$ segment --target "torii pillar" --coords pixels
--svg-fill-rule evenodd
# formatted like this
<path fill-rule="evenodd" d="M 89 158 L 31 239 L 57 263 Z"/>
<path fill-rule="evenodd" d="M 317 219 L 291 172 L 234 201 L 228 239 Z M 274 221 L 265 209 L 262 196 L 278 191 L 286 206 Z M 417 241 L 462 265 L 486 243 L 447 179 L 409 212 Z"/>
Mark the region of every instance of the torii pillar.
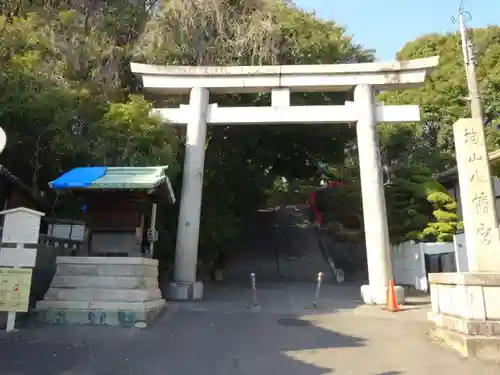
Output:
<path fill-rule="evenodd" d="M 174 278 L 169 290 L 170 298 L 180 300 L 201 299 L 203 290 L 202 284 L 196 278 L 200 213 L 201 207 L 206 134 L 207 125 L 283 124 L 298 123 L 302 124 L 321 123 L 356 123 L 359 155 L 369 282 L 360 289 L 364 303 L 383 304 L 387 303 L 387 285 L 392 276 L 392 267 L 385 201 L 378 141 L 377 122 L 414 122 L 420 120 L 419 108 L 415 105 L 391 106 L 378 105 L 375 100 L 375 90 L 390 90 L 414 87 L 423 83 L 430 70 L 438 65 L 439 57 L 427 58 L 401 62 L 324 65 L 267 66 L 225 67 L 196 67 L 180 66 L 164 67 L 131 63 L 131 70 L 142 78 L 144 89 L 154 93 L 169 94 L 190 93 L 190 105 L 182 105 L 178 108 L 164 108 L 153 110 L 171 125 L 187 125 L 186 151 L 177 238 Z M 348 91 L 354 89 L 354 101 L 340 106 L 290 106 L 290 92 L 317 92 Z M 272 102 L 270 107 L 219 107 L 215 104 L 209 104 L 209 92 L 224 93 L 255 93 L 272 92 Z M 404 289 L 396 286 L 396 295 L 398 302 L 404 301 Z"/>

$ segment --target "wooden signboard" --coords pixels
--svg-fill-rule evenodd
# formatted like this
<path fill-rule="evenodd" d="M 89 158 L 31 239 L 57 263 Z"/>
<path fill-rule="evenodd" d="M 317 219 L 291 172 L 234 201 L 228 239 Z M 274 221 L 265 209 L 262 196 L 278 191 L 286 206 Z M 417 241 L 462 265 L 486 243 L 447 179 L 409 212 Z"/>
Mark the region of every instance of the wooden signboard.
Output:
<path fill-rule="evenodd" d="M 0 212 L 5 216 L 4 222 L 4 226 L 2 234 L 2 242 L 7 243 L 34 244 L 38 243 L 41 217 L 45 214 L 23 207 L 16 208 Z"/>
<path fill-rule="evenodd" d="M 0 268 L 0 311 L 17 312 L 27 312 L 29 307 L 29 300 L 32 275 L 32 269 L 20 268 Z"/>
<path fill-rule="evenodd" d="M 16 248 L 0 248 L 0 267 L 27 267 L 34 268 L 36 264 L 37 249 L 33 248 L 28 248 L 18 247 Z"/>

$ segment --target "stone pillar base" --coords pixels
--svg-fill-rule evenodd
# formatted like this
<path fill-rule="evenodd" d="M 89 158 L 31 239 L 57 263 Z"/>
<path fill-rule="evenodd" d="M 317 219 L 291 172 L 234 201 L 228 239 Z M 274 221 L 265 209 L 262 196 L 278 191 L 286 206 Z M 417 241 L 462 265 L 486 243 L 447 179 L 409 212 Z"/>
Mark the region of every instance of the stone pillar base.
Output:
<path fill-rule="evenodd" d="M 158 318 L 167 305 L 162 297 L 158 284 L 158 260 L 135 257 L 57 257 L 56 262 L 57 266 L 56 273 L 43 300 L 37 302 L 35 313 L 38 320 L 43 323 L 54 324 L 81 324 L 123 326 L 146 326 Z"/>
<path fill-rule="evenodd" d="M 482 360 L 500 363 L 500 273 L 443 273 L 429 275 L 431 293 L 432 311 L 428 314 L 428 318 L 436 327 L 431 333 L 431 337 L 436 339 L 458 352 L 465 357 L 474 357 Z"/>
<path fill-rule="evenodd" d="M 174 282 L 169 283 L 168 294 L 168 299 L 173 300 L 181 300 L 179 301 L 188 300 L 201 300 L 203 296 L 203 286 L 202 282 Z"/>
<path fill-rule="evenodd" d="M 436 328 L 430 332 L 430 338 L 438 341 L 455 350 L 465 357 L 474 357 L 486 361 L 490 361 L 500 363 L 500 322 L 491 322 L 477 321 L 428 312 L 428 319 L 435 324 Z"/>
<path fill-rule="evenodd" d="M 387 286 L 383 286 L 363 285 L 361 288 L 361 295 L 363 303 L 368 304 L 383 305 L 387 305 L 387 298 L 388 288 Z M 404 304 L 405 300 L 405 289 L 401 286 L 395 286 L 396 303 L 400 304 Z"/>

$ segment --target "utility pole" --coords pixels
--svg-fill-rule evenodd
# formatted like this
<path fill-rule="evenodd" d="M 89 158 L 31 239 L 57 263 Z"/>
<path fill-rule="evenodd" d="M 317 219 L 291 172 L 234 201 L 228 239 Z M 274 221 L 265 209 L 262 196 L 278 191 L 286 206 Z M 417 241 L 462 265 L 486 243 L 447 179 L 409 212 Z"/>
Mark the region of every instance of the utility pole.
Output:
<path fill-rule="evenodd" d="M 484 118 L 481 100 L 478 85 L 476 73 L 476 61 L 474 49 L 472 41 L 468 37 L 468 32 L 465 24 L 463 4 L 459 7 L 459 19 L 461 39 L 462 49 L 465 68 L 468 85 L 470 105 L 472 118 L 473 118 L 479 121 L 483 124 Z"/>

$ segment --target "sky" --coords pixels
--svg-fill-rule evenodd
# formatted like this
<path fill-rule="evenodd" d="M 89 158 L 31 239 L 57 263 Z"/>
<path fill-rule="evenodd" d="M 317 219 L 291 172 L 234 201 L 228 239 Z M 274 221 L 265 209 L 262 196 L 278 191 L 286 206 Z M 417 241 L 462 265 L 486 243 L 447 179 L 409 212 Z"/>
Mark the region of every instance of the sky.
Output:
<path fill-rule="evenodd" d="M 297 5 L 308 11 L 315 10 L 319 18 L 333 20 L 347 29 L 347 33 L 354 37 L 355 42 L 367 48 L 377 50 L 376 56 L 380 61 L 392 60 L 405 43 L 422 35 L 435 32 L 442 33 L 458 30 L 458 25 L 453 23 L 451 18 L 457 14 L 461 0 L 295 0 Z M 464 0 L 464 8 L 471 14 L 472 19 L 466 23 L 468 27 L 484 27 L 495 24 L 500 26 L 500 0 Z"/>

